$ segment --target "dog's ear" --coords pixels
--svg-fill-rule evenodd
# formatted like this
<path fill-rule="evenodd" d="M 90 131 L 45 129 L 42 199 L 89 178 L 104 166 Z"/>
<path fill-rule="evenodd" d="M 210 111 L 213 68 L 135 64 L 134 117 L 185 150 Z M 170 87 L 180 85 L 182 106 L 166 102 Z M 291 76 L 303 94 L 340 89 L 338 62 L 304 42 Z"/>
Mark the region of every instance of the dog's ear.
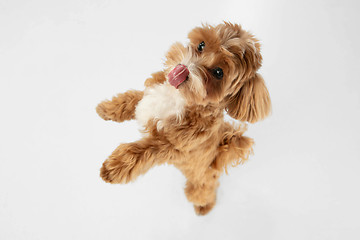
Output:
<path fill-rule="evenodd" d="M 260 53 L 260 44 L 258 40 L 252 35 L 247 32 L 243 35 L 247 35 L 245 39 L 241 39 L 241 45 L 242 56 L 240 53 L 240 64 L 243 66 L 241 67 L 247 70 L 244 73 L 244 77 L 248 78 L 247 77 L 254 72 L 255 72 L 261 67 L 262 63 L 262 56 Z"/>
<path fill-rule="evenodd" d="M 221 24 L 216 27 L 217 33 L 221 40 L 223 38 L 222 51 L 226 54 L 233 55 L 239 60 L 239 64 L 242 72 L 241 71 L 242 78 L 247 78 L 251 76 L 261 67 L 262 59 L 260 52 L 261 45 L 258 39 L 257 39 L 249 32 L 244 30 L 240 25 L 224 22 L 224 24 Z"/>
<path fill-rule="evenodd" d="M 246 80 L 237 92 L 233 95 L 226 97 L 225 100 L 226 105 L 225 109 L 230 116 L 238 120 L 253 123 L 263 119 L 270 114 L 271 110 L 271 102 L 268 90 L 261 75 L 256 73 L 254 76 Z"/>

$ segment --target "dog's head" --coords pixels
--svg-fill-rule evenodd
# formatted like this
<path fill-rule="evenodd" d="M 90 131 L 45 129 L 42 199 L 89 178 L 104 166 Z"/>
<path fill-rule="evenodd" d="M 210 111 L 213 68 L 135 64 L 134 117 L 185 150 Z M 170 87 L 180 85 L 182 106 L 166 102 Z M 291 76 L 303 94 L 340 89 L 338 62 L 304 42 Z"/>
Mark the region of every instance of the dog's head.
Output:
<path fill-rule="evenodd" d="M 189 34 L 190 43 L 186 47 L 179 43 L 176 43 L 172 46 L 167 54 L 165 63 L 166 67 L 165 73 L 170 84 L 177 88 L 189 104 L 197 104 L 201 105 L 216 104 L 225 108 L 229 115 L 234 118 L 242 121 L 255 122 L 262 119 L 268 115 L 271 109 L 271 104 L 268 91 L 266 87 L 263 79 L 257 72 L 261 65 L 262 59 L 260 52 L 260 45 L 253 35 L 243 30 L 240 25 L 227 23 L 223 23 L 214 27 L 207 25 L 193 29 Z"/>

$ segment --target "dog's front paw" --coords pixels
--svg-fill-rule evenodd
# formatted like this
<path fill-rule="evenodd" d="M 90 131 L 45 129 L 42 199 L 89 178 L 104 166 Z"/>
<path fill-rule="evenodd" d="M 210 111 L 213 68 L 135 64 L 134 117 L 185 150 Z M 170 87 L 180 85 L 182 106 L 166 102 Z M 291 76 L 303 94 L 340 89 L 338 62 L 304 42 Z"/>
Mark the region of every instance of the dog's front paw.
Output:
<path fill-rule="evenodd" d="M 100 176 L 105 182 L 109 183 L 113 183 L 114 178 L 113 174 L 114 175 L 110 169 L 108 169 L 107 165 L 107 161 L 105 161 L 102 166 L 100 170 Z"/>
<path fill-rule="evenodd" d="M 137 171 L 138 171 L 137 157 L 124 149 L 124 148 L 117 149 L 103 164 L 100 170 L 100 175 L 102 179 L 106 182 L 111 183 L 126 183 L 134 179 Z"/>
<path fill-rule="evenodd" d="M 97 105 L 99 106 L 96 107 L 96 111 L 99 116 L 103 119 L 107 121 L 110 120 L 111 120 L 111 118 L 108 113 L 106 106 L 106 104 L 107 103 L 103 102 Z"/>
<path fill-rule="evenodd" d="M 116 163 L 106 160 L 103 164 L 100 170 L 100 175 L 101 177 L 105 182 L 114 184 L 119 183 L 127 183 L 129 180 L 129 176 L 130 170 L 128 166 L 125 166 L 123 162 L 119 161 Z"/>

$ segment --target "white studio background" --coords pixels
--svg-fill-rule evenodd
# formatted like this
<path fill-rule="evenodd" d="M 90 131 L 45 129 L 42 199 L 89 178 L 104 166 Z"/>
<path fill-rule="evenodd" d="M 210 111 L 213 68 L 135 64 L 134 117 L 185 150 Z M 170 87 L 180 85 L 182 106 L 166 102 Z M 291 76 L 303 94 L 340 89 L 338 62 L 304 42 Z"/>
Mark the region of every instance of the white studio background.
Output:
<path fill-rule="evenodd" d="M 275 239 L 360 239 L 360 195 L 359 191 L 360 175 L 360 67 L 359 1 L 354 1 L 161 1 L 96 1 L 92 0 L 26 1 L 0 0 L 0 107 L 1 111 L 0 138 L 0 239 Z M 256 139 L 255 153 L 246 164 L 232 169 L 221 178 L 217 204 L 209 215 L 198 217 L 183 193 L 185 179 L 179 171 L 172 166 L 161 166 L 154 168 L 135 182 L 127 185 L 112 185 L 104 183 L 99 176 L 99 168 L 108 155 L 122 142 L 134 141 L 140 137 L 139 127 L 135 121 L 120 124 L 101 120 L 95 112 L 96 105 L 102 100 L 129 89 L 143 89 L 143 82 L 151 73 L 162 69 L 164 55 L 171 44 L 177 41 L 186 42 L 187 32 L 203 23 L 217 24 L 224 20 L 239 23 L 262 41 L 263 65 L 260 71 L 267 83 L 273 101 L 273 115 L 266 120 L 250 126 L 247 135 Z"/>

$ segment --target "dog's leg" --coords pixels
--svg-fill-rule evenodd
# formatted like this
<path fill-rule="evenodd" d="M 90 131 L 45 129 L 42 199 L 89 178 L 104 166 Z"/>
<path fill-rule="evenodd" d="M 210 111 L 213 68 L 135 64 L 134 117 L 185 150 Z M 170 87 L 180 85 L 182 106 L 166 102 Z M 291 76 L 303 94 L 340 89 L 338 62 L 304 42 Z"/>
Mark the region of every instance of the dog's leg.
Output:
<path fill-rule="evenodd" d="M 122 122 L 126 120 L 130 120 L 135 118 L 135 110 L 136 106 L 143 96 L 143 92 L 141 91 L 131 90 L 113 97 L 111 101 L 107 100 L 100 103 L 96 108 L 98 115 L 105 120 L 110 120 L 118 122 Z"/>
<path fill-rule="evenodd" d="M 249 138 L 250 137 L 243 136 L 244 129 L 237 130 L 233 128 L 228 125 L 226 130 L 223 135 L 221 142 L 219 143 L 217 155 L 211 166 L 211 167 L 220 171 L 227 170 L 227 166 L 235 166 L 238 164 L 242 163 L 248 159 L 249 154 L 251 154 L 252 150 L 253 143 L 253 139 Z"/>
<path fill-rule="evenodd" d="M 173 150 L 171 144 L 149 137 L 132 143 L 122 144 L 113 152 L 103 164 L 99 174 L 105 182 L 112 183 L 126 183 L 133 180 L 139 175 L 143 174 L 153 166 L 157 164 L 161 164 L 171 158 Z"/>
<path fill-rule="evenodd" d="M 144 82 L 145 87 L 151 87 L 151 86 L 156 84 L 160 84 L 166 81 L 166 79 L 165 75 L 163 71 L 158 71 L 160 72 L 153 73 L 151 78 L 146 79 L 145 84 Z"/>
<path fill-rule="evenodd" d="M 186 184 L 185 193 L 189 201 L 193 203 L 195 212 L 199 215 L 204 215 L 208 213 L 214 206 L 216 202 L 216 191 L 219 185 L 218 177 L 220 177 L 220 172 L 214 169 L 209 168 L 205 173 L 204 177 L 202 177 L 200 181 L 194 180 L 188 180 Z"/>

